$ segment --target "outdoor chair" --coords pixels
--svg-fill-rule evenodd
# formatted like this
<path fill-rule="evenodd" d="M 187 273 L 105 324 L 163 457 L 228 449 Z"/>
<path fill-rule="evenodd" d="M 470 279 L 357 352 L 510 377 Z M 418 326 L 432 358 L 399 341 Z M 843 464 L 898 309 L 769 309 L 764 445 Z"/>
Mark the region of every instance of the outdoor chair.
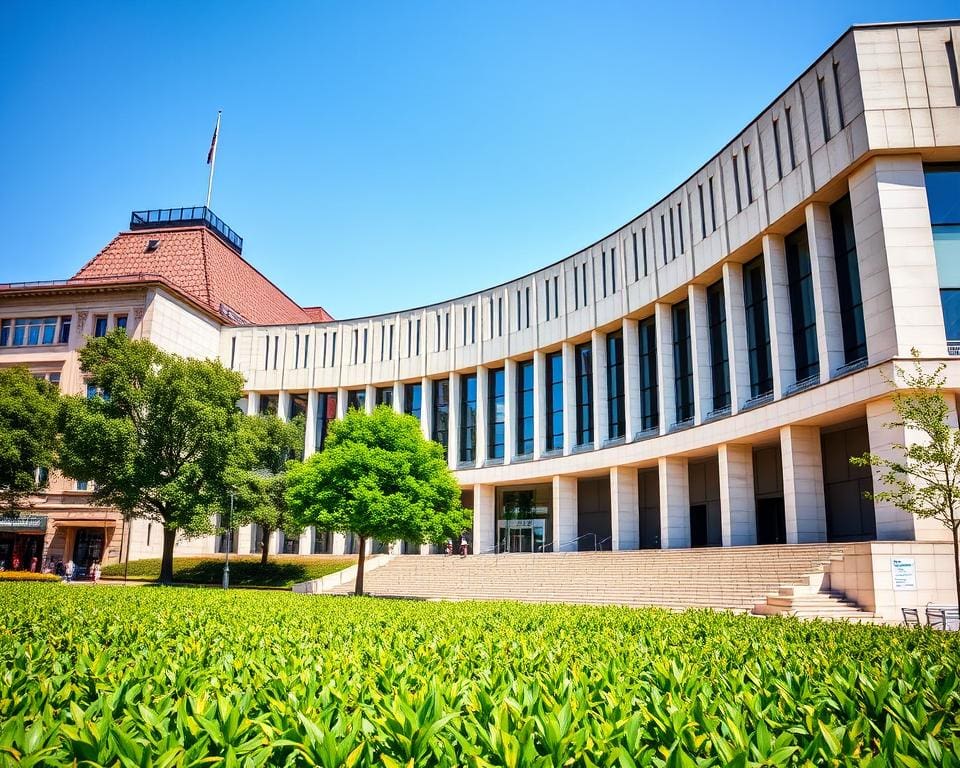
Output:
<path fill-rule="evenodd" d="M 956 631 L 960 630 L 960 607 L 956 606 L 928 604 L 926 608 L 927 623 L 932 629 L 941 630 L 949 630 Z"/>
<path fill-rule="evenodd" d="M 920 625 L 919 613 L 917 608 L 902 608 L 903 618 L 904 625 L 908 627 L 919 627 Z"/>

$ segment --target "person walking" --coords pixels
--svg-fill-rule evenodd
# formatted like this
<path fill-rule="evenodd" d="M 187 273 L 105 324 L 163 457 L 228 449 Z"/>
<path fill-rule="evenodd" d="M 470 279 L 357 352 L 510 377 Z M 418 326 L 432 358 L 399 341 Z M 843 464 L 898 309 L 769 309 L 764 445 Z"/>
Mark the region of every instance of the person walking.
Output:
<path fill-rule="evenodd" d="M 75 570 L 75 565 L 73 560 L 69 559 L 65 566 L 65 577 L 67 582 L 72 582 Z"/>
<path fill-rule="evenodd" d="M 99 561 L 95 561 L 91 567 L 91 575 L 93 583 L 96 584 L 99 582 L 100 576 L 101 567 Z"/>
<path fill-rule="evenodd" d="M 460 543 L 460 557 L 466 557 L 468 553 L 468 542 L 465 534 L 462 533 Z"/>

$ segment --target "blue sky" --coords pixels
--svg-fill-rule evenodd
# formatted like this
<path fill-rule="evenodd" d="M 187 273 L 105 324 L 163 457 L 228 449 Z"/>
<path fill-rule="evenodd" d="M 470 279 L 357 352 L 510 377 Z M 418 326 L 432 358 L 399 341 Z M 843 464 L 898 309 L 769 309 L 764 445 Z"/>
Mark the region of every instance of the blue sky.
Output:
<path fill-rule="evenodd" d="M 206 193 L 206 156 L 217 108 L 223 116 L 212 208 L 245 239 L 244 255 L 302 305 L 322 304 L 338 318 L 387 311 L 443 300 L 516 277 L 574 252 L 630 219 L 687 177 L 757 114 L 852 23 L 960 16 L 956 2 L 742 2 L 723 9 L 717 4 L 613 2 L 204 2 L 2 2 L 0 11 L 0 282 L 68 277 L 128 223 L 131 209 L 201 204 Z"/>

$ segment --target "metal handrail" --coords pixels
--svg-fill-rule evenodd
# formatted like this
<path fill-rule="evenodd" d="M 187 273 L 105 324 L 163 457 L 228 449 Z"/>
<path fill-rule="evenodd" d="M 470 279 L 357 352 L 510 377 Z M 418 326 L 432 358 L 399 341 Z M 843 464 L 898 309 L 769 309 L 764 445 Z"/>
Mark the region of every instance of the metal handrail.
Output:
<path fill-rule="evenodd" d="M 588 532 L 574 539 L 564 542 L 562 542 L 558 545 L 561 551 L 564 546 L 578 542 L 582 539 L 592 536 L 594 540 L 594 552 L 597 548 L 597 534 L 594 532 Z M 553 542 L 546 542 L 539 547 L 540 553 L 544 553 L 546 545 L 553 546 Z"/>
<path fill-rule="evenodd" d="M 612 541 L 612 536 L 609 536 L 605 538 L 596 543 L 595 547 L 596 547 L 595 551 L 599 551 L 603 544 L 604 544 L 609 541 Z"/>

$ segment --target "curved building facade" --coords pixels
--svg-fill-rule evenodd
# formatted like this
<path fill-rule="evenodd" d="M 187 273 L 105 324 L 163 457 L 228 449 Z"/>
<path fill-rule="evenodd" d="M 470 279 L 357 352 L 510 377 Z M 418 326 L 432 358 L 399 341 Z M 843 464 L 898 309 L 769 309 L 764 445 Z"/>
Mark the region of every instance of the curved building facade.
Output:
<path fill-rule="evenodd" d="M 960 371 L 951 357 L 940 292 L 953 267 L 938 269 L 938 257 L 960 259 L 955 246 L 935 236 L 937 228 L 960 222 L 930 218 L 937 207 L 955 211 L 959 204 L 960 142 L 956 48 L 960 27 L 954 22 L 852 27 L 734 139 L 679 187 L 630 222 L 577 253 L 515 281 L 414 310 L 327 323 L 233 327 L 221 333 L 220 357 L 247 377 L 249 412 L 307 413 L 307 452 L 322 449 L 327 424 L 348 408 L 385 404 L 420 417 L 425 435 L 442 443 L 474 514 L 474 551 L 654 547 L 937 537 L 942 532 L 895 509 L 862 498 L 872 486 L 871 472 L 852 467 L 847 459 L 868 449 L 881 453 L 899 439 L 888 430 L 891 363 L 917 349 L 926 361 L 946 361 L 952 386 Z"/>
<path fill-rule="evenodd" d="M 242 240 L 206 208 L 136 212 L 130 226 L 68 282 L 0 286 L 0 365 L 21 363 L 58 380 L 65 391 L 84 391 L 75 351 L 86 339 L 122 322 L 131 334 L 182 354 L 216 357 L 245 376 L 248 412 L 307 416 L 306 454 L 322 449 L 328 424 L 351 407 L 370 409 L 381 403 L 418 416 L 426 436 L 443 444 L 473 515 L 472 545 L 474 552 L 688 547 L 829 541 L 944 539 L 946 530 L 863 496 L 875 483 L 870 471 L 853 467 L 848 458 L 868 450 L 882 454 L 914 437 L 890 429 L 892 366 L 918 349 L 925 366 L 944 365 L 952 407 L 960 382 L 960 232 L 960 21 L 853 27 L 729 143 L 658 203 L 588 247 L 532 274 L 452 300 L 384 315 L 335 321 L 319 307 L 301 308 L 241 257 Z M 40 508 L 60 519 L 10 543 L 63 558 L 96 538 L 106 559 L 159 553 L 161 536 L 145 520 L 127 524 L 113 512 L 85 507 L 86 484 L 59 479 Z M 310 530 L 297 538 L 276 534 L 271 552 L 350 552 L 349 539 Z M 180 552 L 222 552 L 223 537 L 179 542 Z M 258 530 L 242 529 L 232 545 L 242 553 L 259 551 Z"/>

